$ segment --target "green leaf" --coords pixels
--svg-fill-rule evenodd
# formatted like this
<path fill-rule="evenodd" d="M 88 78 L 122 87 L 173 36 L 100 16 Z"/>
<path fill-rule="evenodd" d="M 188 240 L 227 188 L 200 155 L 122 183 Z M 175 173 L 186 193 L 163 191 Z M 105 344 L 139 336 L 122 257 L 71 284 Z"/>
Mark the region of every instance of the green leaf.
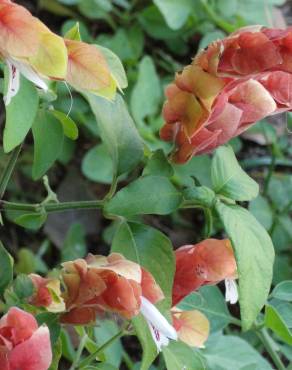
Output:
<path fill-rule="evenodd" d="M 72 140 L 76 140 L 78 137 L 78 128 L 75 122 L 68 116 L 64 113 L 56 110 L 52 110 L 51 112 L 60 123 L 62 124 L 64 133 L 65 136 Z"/>
<path fill-rule="evenodd" d="M 282 175 L 278 176 L 273 176 L 269 184 L 268 190 L 268 194 L 276 208 L 277 209 L 281 211 L 287 207 L 292 200 L 292 176 L 290 175 Z"/>
<path fill-rule="evenodd" d="M 103 319 L 97 321 L 97 325 L 94 329 L 95 342 L 97 343 L 98 347 L 100 347 L 118 333 L 120 329 L 117 325 L 113 320 L 107 320 Z M 120 339 L 115 341 L 103 351 L 107 363 L 118 368 L 119 368 L 121 363 L 122 357 L 123 348 Z"/>
<path fill-rule="evenodd" d="M 34 123 L 32 128 L 34 141 L 34 159 L 32 171 L 33 178 L 36 180 L 43 176 L 53 164 L 60 154 L 62 150 L 63 141 L 64 135 L 62 126 L 58 120 L 48 111 L 40 110 Z"/>
<path fill-rule="evenodd" d="M 175 38 L 180 33 L 177 31 L 171 30 L 166 23 L 165 19 L 159 11 L 158 8 L 153 5 L 147 7 L 142 11 L 138 13 L 138 19 L 143 28 L 152 38 L 160 40 L 167 40 Z"/>
<path fill-rule="evenodd" d="M 60 338 L 59 338 L 57 342 L 56 342 L 52 348 L 53 353 L 53 357 L 52 362 L 48 370 L 58 370 L 59 368 L 59 362 L 61 358 L 62 354 L 62 342 Z"/>
<path fill-rule="evenodd" d="M 172 245 L 169 239 L 159 231 L 149 226 L 131 222 L 122 222 L 117 230 L 112 243 L 112 252 L 119 252 L 129 259 L 140 264 L 153 274 L 156 281 L 160 286 L 169 302 L 169 307 L 171 303 L 172 287 L 175 265 L 174 255 Z"/>
<path fill-rule="evenodd" d="M 82 161 L 82 173 L 89 179 L 96 182 L 107 184 L 111 184 L 113 179 L 113 164 L 112 160 L 104 143 L 101 143 L 90 149 L 85 155 Z"/>
<path fill-rule="evenodd" d="M 176 30 L 182 27 L 186 22 L 190 14 L 195 11 L 195 2 L 192 0 L 179 0 L 181 1 L 173 0 L 154 0 L 154 4 L 157 6 L 163 15 L 168 25 L 171 29 Z"/>
<path fill-rule="evenodd" d="M 34 287 L 31 279 L 25 274 L 21 274 L 17 276 L 13 283 L 13 289 L 15 293 L 18 297 L 20 299 L 31 297 L 33 295 Z"/>
<path fill-rule="evenodd" d="M 10 103 L 6 108 L 6 120 L 3 138 L 4 151 L 9 152 L 22 143 L 33 124 L 36 116 L 39 102 L 38 92 L 32 83 L 23 77 L 21 75 L 20 80 L 20 88 L 17 94 L 12 99 Z M 5 67 L 5 78 L 6 80 L 8 71 Z"/>
<path fill-rule="evenodd" d="M 273 213 L 272 209 L 267 200 L 267 199 L 260 195 L 259 195 L 249 203 L 249 210 L 255 217 L 265 228 L 267 231 L 271 228 L 273 221 Z"/>
<path fill-rule="evenodd" d="M 259 188 L 258 184 L 245 173 L 239 165 L 231 147 L 227 146 L 222 146 L 217 149 L 212 161 L 211 174 L 213 186 L 215 192 L 235 200 L 242 201 L 248 201 L 258 196 Z"/>
<path fill-rule="evenodd" d="M 160 105 L 161 95 L 161 87 L 158 75 L 157 74 L 154 63 L 151 57 L 145 56 L 141 61 L 139 65 L 138 80 L 132 91 L 130 105 L 133 116 L 137 123 L 141 123 L 145 117 L 152 115 L 156 113 Z"/>
<path fill-rule="evenodd" d="M 277 4 L 282 4 L 285 0 L 258 0 L 256 1 L 250 0 L 248 1 L 238 1 L 237 13 L 249 24 L 259 24 L 264 25 L 268 27 L 270 26 L 270 18 L 273 11 L 273 4 L 279 5 Z"/>
<path fill-rule="evenodd" d="M 227 233 L 231 239 L 234 250 L 237 263 L 239 282 L 239 295 L 243 330 L 246 330 L 250 328 L 265 303 L 268 296 L 273 274 L 274 250 L 272 242 L 266 231 L 250 213 L 245 209 L 236 205 L 226 205 L 218 201 L 216 205 L 216 209 Z"/>
<path fill-rule="evenodd" d="M 271 296 L 275 298 L 280 300 L 287 301 L 291 301 L 292 303 L 292 281 L 284 281 L 280 283 L 273 289 Z"/>
<path fill-rule="evenodd" d="M 202 356 L 198 351 L 193 349 L 184 343 L 179 341 L 177 342 L 173 341 L 169 343 L 169 345 L 163 348 L 163 354 L 166 364 L 168 370 L 176 370 L 180 369 L 195 370 L 205 370 L 206 368 L 204 360 Z"/>
<path fill-rule="evenodd" d="M 179 308 L 183 310 L 198 310 L 205 314 L 210 322 L 211 328 L 211 332 L 213 332 L 221 330 L 225 327 L 232 321 L 232 317 L 229 312 L 224 298 L 218 287 L 214 286 L 206 286 L 201 288 L 197 293 L 193 293 L 188 296 L 179 304 Z"/>
<path fill-rule="evenodd" d="M 106 18 L 107 13 L 111 11 L 112 7 L 112 5 L 110 1 L 106 0 L 83 0 L 78 3 L 78 5 L 79 11 L 84 15 L 90 19 L 93 19 Z"/>
<path fill-rule="evenodd" d="M 183 191 L 184 199 L 192 202 L 195 204 L 199 204 L 203 206 L 204 207 L 212 208 L 214 202 L 216 197 L 214 191 L 209 188 L 205 186 L 195 186 L 187 188 Z"/>
<path fill-rule="evenodd" d="M 76 142 L 71 140 L 66 137 L 64 137 L 63 145 L 62 150 L 57 160 L 65 166 L 71 161 L 74 155 L 76 147 Z"/>
<path fill-rule="evenodd" d="M 39 313 L 36 317 L 37 320 L 39 325 L 46 324 L 48 327 L 50 331 L 50 336 L 52 346 L 53 345 L 57 342 L 60 336 L 61 331 L 61 327 L 59 321 L 59 316 L 53 313 L 47 312 L 41 312 L 43 313 Z"/>
<path fill-rule="evenodd" d="M 213 41 L 217 41 L 218 39 L 222 39 L 226 36 L 225 33 L 219 30 L 214 31 L 210 32 L 209 32 L 204 35 L 201 39 L 199 45 L 199 50 L 202 49 L 203 49 L 213 42 Z M 226 0 L 229 1 L 231 0 Z"/>
<path fill-rule="evenodd" d="M 172 177 L 174 173 L 172 166 L 168 161 L 162 149 L 160 149 L 154 152 L 154 153 L 148 161 L 147 164 L 144 169 L 143 173 L 144 177 L 146 175 L 155 175 L 159 176 Z"/>
<path fill-rule="evenodd" d="M 123 65 L 117 55 L 115 54 L 109 49 L 99 45 L 96 45 L 99 50 L 101 51 L 105 58 L 107 62 L 113 77 L 116 82 L 119 89 L 123 89 L 127 87 L 128 85 L 127 77 L 124 69 Z"/>
<path fill-rule="evenodd" d="M 61 256 L 62 262 L 67 261 L 74 260 L 78 258 L 82 258 L 85 256 L 87 249 L 86 247 L 85 234 L 84 226 L 82 224 L 78 223 L 73 223 L 70 227 L 66 236 L 63 247 L 61 251 Z"/>
<path fill-rule="evenodd" d="M 36 261 L 34 253 L 29 249 L 25 248 L 21 248 L 18 252 L 17 257 L 17 262 L 15 265 L 15 271 L 18 273 L 29 274 L 35 272 L 36 266 Z"/>
<path fill-rule="evenodd" d="M 101 136 L 112 158 L 114 166 L 118 175 L 133 170 L 140 161 L 143 155 L 143 147 L 141 139 L 133 122 L 133 121 L 128 112 L 125 104 L 121 96 L 117 95 L 115 101 L 109 101 L 91 94 L 85 94 L 96 117 L 99 127 Z"/>
<path fill-rule="evenodd" d="M 69 362 L 73 362 L 75 357 L 75 352 L 74 347 L 72 343 L 72 339 L 67 330 L 64 329 L 66 328 L 61 328 L 60 338 L 62 342 L 62 353 L 63 357 L 69 361 Z"/>
<path fill-rule="evenodd" d="M 15 218 L 13 221 L 17 224 L 25 228 L 33 230 L 37 230 L 45 223 L 47 218 L 47 214 L 45 213 L 30 213 L 26 214 L 23 214 Z"/>
<path fill-rule="evenodd" d="M 210 187 L 212 186 L 211 178 L 210 173 L 211 161 L 210 156 L 204 155 L 202 156 L 198 156 L 194 157 L 189 161 L 185 164 L 181 165 L 173 165 L 175 172 L 175 178 L 178 183 L 187 186 L 194 186 L 194 177 L 198 181 L 203 185 Z"/>
<path fill-rule="evenodd" d="M 118 368 L 110 364 L 106 363 L 100 363 L 95 366 L 90 366 L 83 369 L 85 370 L 119 370 Z"/>
<path fill-rule="evenodd" d="M 97 38 L 97 42 L 99 43 L 113 52 L 124 62 L 128 64 L 132 64 L 138 60 L 142 53 L 144 48 L 144 35 L 142 29 L 136 23 L 133 26 L 125 28 L 119 28 L 115 31 L 114 36 L 108 33 L 102 34 Z"/>
<path fill-rule="evenodd" d="M 119 215 L 127 217 L 130 217 L 134 215 L 145 214 L 158 214 L 162 215 L 169 214 L 178 209 L 182 201 L 182 195 L 172 184 L 167 178 L 158 176 L 148 176 L 144 177 L 141 177 L 119 191 L 106 205 L 104 209 L 109 214 Z"/>
<path fill-rule="evenodd" d="M 92 42 L 92 37 L 89 32 L 87 25 L 83 22 L 79 20 L 78 23 L 78 29 L 81 40 L 85 42 Z M 60 31 L 62 36 L 65 38 L 66 33 L 72 30 L 74 30 L 75 27 L 77 22 L 73 19 L 68 19 L 62 24 L 61 31 Z M 74 37 L 74 33 L 72 32 L 73 33 L 73 37 Z"/>
<path fill-rule="evenodd" d="M 1 263 L 0 274 L 0 294 L 3 294 L 4 291 L 7 287 L 12 281 L 13 277 L 13 266 L 14 262 L 12 257 L 11 256 L 4 247 L 1 241 L 0 242 L 0 259 Z"/>
<path fill-rule="evenodd" d="M 142 315 L 140 314 L 132 319 L 131 321 L 136 331 L 136 334 L 142 347 L 143 351 L 143 355 L 140 370 L 148 370 L 150 366 L 153 362 L 154 360 L 157 356 L 157 348 L 150 333 L 148 325 L 146 321 Z"/>
<path fill-rule="evenodd" d="M 126 258 L 136 262 L 152 273 L 156 281 L 160 286 L 164 293 L 166 298 L 163 302 L 164 308 L 171 306 L 172 286 L 175 267 L 175 262 L 172 245 L 168 238 L 159 231 L 151 227 L 142 224 L 122 222 L 119 227 L 113 239 L 111 251 L 123 254 Z M 157 349 L 145 320 L 141 315 L 131 320 L 134 326 L 138 337 L 143 349 L 143 354 L 141 370 L 148 370 L 157 355 Z"/>
<path fill-rule="evenodd" d="M 207 348 L 202 350 L 204 356 L 207 361 L 207 366 L 208 370 L 258 370 L 272 370 L 271 365 L 247 342 L 239 337 L 230 335 L 226 336 L 220 334 L 214 335 L 209 338 Z"/>
<path fill-rule="evenodd" d="M 74 26 L 68 30 L 64 36 L 65 39 L 68 39 L 77 41 L 81 41 L 81 37 L 80 33 L 79 22 L 76 22 Z"/>
<path fill-rule="evenodd" d="M 275 333 L 285 342 L 290 345 L 292 345 L 292 333 L 287 326 L 284 320 L 279 313 L 276 308 L 270 305 L 266 305 L 265 312 L 265 318 L 264 322 L 266 327 L 270 329 Z"/>
<path fill-rule="evenodd" d="M 269 301 L 269 304 L 273 306 L 278 312 L 282 318 L 285 322 L 287 327 L 291 330 L 292 330 L 292 303 L 276 299 L 273 299 Z"/>

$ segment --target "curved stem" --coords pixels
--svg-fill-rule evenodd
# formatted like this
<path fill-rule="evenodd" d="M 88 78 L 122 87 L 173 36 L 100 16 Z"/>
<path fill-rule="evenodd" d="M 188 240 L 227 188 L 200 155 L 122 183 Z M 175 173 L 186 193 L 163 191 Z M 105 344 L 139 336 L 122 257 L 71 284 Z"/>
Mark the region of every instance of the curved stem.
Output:
<path fill-rule="evenodd" d="M 22 145 L 17 146 L 12 152 L 10 156 L 7 164 L 1 176 L 0 183 L 0 199 L 2 199 L 6 190 L 8 184 L 12 174 L 15 166 L 22 147 Z"/>
<path fill-rule="evenodd" d="M 227 22 L 219 16 L 218 15 L 208 3 L 207 0 L 200 0 L 200 2 L 206 13 L 209 17 L 217 26 L 223 30 L 228 33 L 235 31 L 236 27 L 231 24 Z"/>
<path fill-rule="evenodd" d="M 284 370 L 286 369 L 281 359 L 273 346 L 271 339 L 267 330 L 268 329 L 263 328 L 257 332 L 257 334 L 264 346 L 267 351 L 271 357 L 278 370 Z"/>

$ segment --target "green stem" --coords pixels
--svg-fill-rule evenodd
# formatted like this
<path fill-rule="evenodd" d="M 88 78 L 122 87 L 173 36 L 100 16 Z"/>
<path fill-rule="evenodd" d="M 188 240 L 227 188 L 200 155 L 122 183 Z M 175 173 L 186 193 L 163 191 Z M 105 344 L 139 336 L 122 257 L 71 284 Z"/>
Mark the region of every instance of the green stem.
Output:
<path fill-rule="evenodd" d="M 126 351 L 125 352 L 124 350 L 122 355 L 124 363 L 125 363 L 129 370 L 132 370 L 134 368 L 134 364 L 132 360 Z"/>
<path fill-rule="evenodd" d="M 106 342 L 94 352 L 91 354 L 89 356 L 79 363 L 78 369 L 81 369 L 87 366 L 88 364 L 89 366 L 91 362 L 94 361 L 97 356 L 100 352 L 102 352 L 108 347 L 117 339 L 121 337 L 124 333 L 124 329 L 123 329 L 119 331 L 119 332 Z"/>
<path fill-rule="evenodd" d="M 228 319 L 230 320 L 230 324 L 236 325 L 237 326 L 241 328 L 242 326 L 241 320 L 238 319 L 232 316 Z"/>
<path fill-rule="evenodd" d="M 17 203 L 5 201 L 0 201 L 0 210 L 22 211 L 27 212 L 39 213 L 43 210 L 48 213 L 61 212 L 77 209 L 96 209 L 101 208 L 105 202 L 104 200 L 96 200 L 92 201 L 81 201 L 63 202 L 51 204 L 43 204 L 41 203 L 33 204 Z"/>
<path fill-rule="evenodd" d="M 7 164 L 1 176 L 0 183 L 0 199 L 2 199 L 6 190 L 8 184 L 15 166 L 22 147 L 22 145 L 17 146 L 12 152 L 10 156 Z"/>
<path fill-rule="evenodd" d="M 110 189 L 109 190 L 105 197 L 106 200 L 108 200 L 112 198 L 116 191 L 118 182 L 118 177 L 116 172 L 113 177 L 113 178 Z"/>
<path fill-rule="evenodd" d="M 281 359 L 277 353 L 272 343 L 272 341 L 268 332 L 267 329 L 264 328 L 258 331 L 257 330 L 257 334 L 264 346 L 267 351 L 271 357 L 278 370 L 284 370 L 286 369 Z"/>
<path fill-rule="evenodd" d="M 204 234 L 204 238 L 206 239 L 210 237 L 213 229 L 213 218 L 211 209 L 206 207 L 207 208 L 204 208 L 205 223 Z"/>
<path fill-rule="evenodd" d="M 267 176 L 265 180 L 264 186 L 263 195 L 266 195 L 268 191 L 269 184 L 273 174 L 275 168 L 276 162 L 276 158 L 274 154 L 272 152 L 272 157 L 271 162 L 269 167 Z"/>
<path fill-rule="evenodd" d="M 74 360 L 69 370 L 73 370 L 76 369 L 78 364 L 87 340 L 88 338 L 88 336 L 86 335 L 84 335 L 81 340 L 78 347 Z"/>
<path fill-rule="evenodd" d="M 200 0 L 200 2 L 206 13 L 209 17 L 214 23 L 215 24 L 227 33 L 231 33 L 231 32 L 235 31 L 236 27 L 235 27 L 231 24 L 227 22 L 219 16 L 216 13 L 208 3 L 207 0 Z"/>

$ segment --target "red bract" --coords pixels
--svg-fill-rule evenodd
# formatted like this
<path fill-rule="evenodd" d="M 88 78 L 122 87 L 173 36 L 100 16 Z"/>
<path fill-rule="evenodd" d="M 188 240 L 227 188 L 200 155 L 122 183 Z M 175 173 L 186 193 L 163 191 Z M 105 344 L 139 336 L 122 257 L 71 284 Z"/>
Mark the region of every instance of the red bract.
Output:
<path fill-rule="evenodd" d="M 173 305 L 175 305 L 192 292 L 204 285 L 216 284 L 221 281 L 227 279 L 236 279 L 236 264 L 231 244 L 229 240 L 225 240 L 207 239 L 195 245 L 187 245 L 181 247 L 175 251 L 176 259 L 176 269 L 173 288 Z"/>
<path fill-rule="evenodd" d="M 163 115 L 166 122 L 161 131 L 161 139 L 168 141 L 175 141 L 176 147 L 173 157 L 175 162 L 184 163 L 194 155 L 207 153 L 240 134 L 257 121 L 265 117 L 292 109 L 292 95 L 291 91 L 292 81 L 292 27 L 285 30 L 270 29 L 259 26 L 254 26 L 239 30 L 225 39 L 212 43 L 207 49 L 200 52 L 189 66 L 185 67 L 181 73 L 176 75 L 175 81 L 167 87 L 166 94 L 167 100 L 163 109 Z"/>
<path fill-rule="evenodd" d="M 1 318 L 0 323 L 0 370 L 47 370 L 51 364 L 52 356 L 49 329 L 45 326 L 39 327 L 34 317 L 30 314 L 15 307 L 12 307 L 5 316 Z"/>
<path fill-rule="evenodd" d="M 44 278 L 36 274 L 30 274 L 29 276 L 31 279 L 34 286 L 34 294 L 30 297 L 29 302 L 33 305 L 37 307 L 45 307 L 48 311 L 53 312 L 63 312 L 65 309 L 65 305 L 61 296 L 60 282 L 58 279 Z"/>
<path fill-rule="evenodd" d="M 141 302 L 142 295 L 152 303 L 155 303 L 165 297 L 151 274 L 132 261 L 127 260 L 120 254 L 114 253 L 107 257 L 90 255 L 86 258 L 64 263 L 63 279 L 66 287 L 65 301 L 67 311 L 62 318 L 63 322 L 78 324 L 84 324 L 94 320 L 97 312 L 103 312 L 108 311 L 117 313 L 128 319 L 136 315 L 140 312 Z"/>

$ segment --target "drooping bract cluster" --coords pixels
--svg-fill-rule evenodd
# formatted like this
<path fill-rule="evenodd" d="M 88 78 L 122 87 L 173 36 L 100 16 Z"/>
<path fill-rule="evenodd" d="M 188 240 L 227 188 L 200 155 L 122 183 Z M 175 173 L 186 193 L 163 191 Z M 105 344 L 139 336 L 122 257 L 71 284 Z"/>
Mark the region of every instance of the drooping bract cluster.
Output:
<path fill-rule="evenodd" d="M 161 139 L 168 141 L 173 141 L 176 147 L 173 154 L 173 161 L 180 163 L 184 163 L 194 155 L 207 153 L 243 132 L 257 121 L 271 115 L 291 110 L 292 106 L 291 82 L 292 78 L 292 29 L 271 29 L 260 26 L 253 26 L 241 29 L 222 40 L 214 42 L 196 56 L 191 64 L 185 67 L 182 72 L 177 74 L 174 82 L 169 85 L 166 90 L 167 100 L 163 109 L 165 124 L 161 130 Z"/>
<path fill-rule="evenodd" d="M 176 269 L 173 288 L 173 299 L 171 313 L 173 322 L 172 326 L 154 305 L 165 298 L 161 289 L 150 272 L 136 263 L 126 259 L 121 254 L 113 253 L 107 257 L 99 255 L 89 255 L 84 259 L 79 259 L 63 263 L 63 269 L 60 276 L 64 289 L 60 291 L 60 281 L 55 279 L 41 277 L 34 274 L 30 275 L 35 291 L 29 302 L 37 307 L 41 306 L 52 312 L 59 312 L 61 323 L 77 325 L 87 325 L 95 322 L 97 315 L 102 316 L 108 312 L 117 314 L 126 319 L 131 319 L 141 313 L 145 318 L 158 349 L 169 343 L 169 339 L 179 339 L 193 347 L 202 347 L 209 334 L 209 323 L 207 318 L 198 310 L 184 311 L 175 306 L 185 297 L 205 285 L 216 284 L 223 280 L 233 283 L 233 290 L 227 289 L 227 294 L 231 294 L 231 303 L 235 303 L 237 296 L 236 286 L 234 282 L 236 278 L 236 265 L 231 245 L 229 240 L 222 240 L 208 239 L 196 245 L 183 246 L 176 251 Z"/>

